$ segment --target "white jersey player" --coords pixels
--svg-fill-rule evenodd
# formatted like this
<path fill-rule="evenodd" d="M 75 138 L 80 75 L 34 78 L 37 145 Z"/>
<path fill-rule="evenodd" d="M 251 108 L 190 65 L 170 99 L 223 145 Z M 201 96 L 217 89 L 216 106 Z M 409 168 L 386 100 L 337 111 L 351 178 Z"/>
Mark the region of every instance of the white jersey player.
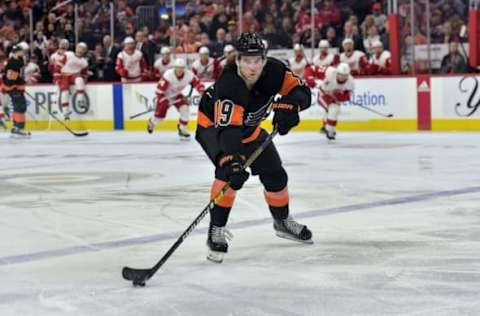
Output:
<path fill-rule="evenodd" d="M 201 94 L 205 90 L 204 86 L 194 73 L 186 68 L 186 63 L 184 59 L 178 58 L 174 61 L 174 68 L 167 70 L 159 81 L 158 81 L 156 93 L 156 109 L 154 115 L 149 119 L 147 129 L 148 133 L 152 133 L 156 124 L 160 123 L 166 116 L 169 107 L 172 105 L 177 108 L 180 115 L 179 122 L 177 126 L 178 132 L 181 139 L 188 139 L 190 135 L 187 128 L 189 117 L 189 107 L 187 97 L 183 93 L 184 89 L 189 85 L 197 90 Z"/>
<path fill-rule="evenodd" d="M 353 78 L 350 74 L 350 68 L 348 64 L 344 63 L 340 63 L 337 67 L 328 67 L 325 74 L 325 78 L 320 85 L 319 92 L 319 103 L 326 111 L 326 115 L 324 119 L 324 125 L 322 128 L 322 132 L 324 132 L 329 140 L 334 140 L 336 135 L 336 127 L 340 111 L 340 104 L 350 100 L 354 89 L 354 82 Z"/>
<path fill-rule="evenodd" d="M 72 112 L 70 108 L 69 100 L 70 98 L 70 86 L 74 84 L 74 92 L 76 95 L 76 101 L 80 103 L 85 102 L 85 95 L 86 83 L 88 76 L 88 62 L 85 56 L 88 49 L 86 43 L 81 42 L 76 45 L 75 52 L 67 51 L 59 61 L 59 65 L 61 66 L 59 82 L 58 82 L 60 89 L 60 101 L 61 107 L 65 120 L 69 120 Z"/>
<path fill-rule="evenodd" d="M 40 72 L 40 68 L 36 62 L 37 58 L 33 54 L 29 59 L 24 69 L 25 82 L 28 84 L 34 84 L 39 82 L 41 76 Z"/>
<path fill-rule="evenodd" d="M 124 83 L 141 82 L 146 75 L 147 71 L 147 65 L 142 53 L 136 49 L 136 45 L 134 39 L 131 37 L 126 37 L 123 43 L 124 48 L 117 56 L 116 65 L 115 69 L 118 74 L 121 78 L 121 82 Z"/>
<path fill-rule="evenodd" d="M 53 77 L 53 82 L 54 84 L 58 84 L 60 78 L 60 74 L 62 65 L 59 60 L 63 59 L 63 57 L 65 53 L 68 49 L 69 48 L 69 44 L 68 40 L 64 39 L 61 39 L 58 46 L 58 49 L 50 56 L 49 61 L 48 68 Z"/>
<path fill-rule="evenodd" d="M 373 54 L 370 59 L 370 74 L 375 75 L 392 75 L 391 62 L 391 52 L 384 50 L 382 41 L 377 40 L 372 43 Z"/>
<path fill-rule="evenodd" d="M 161 57 L 156 60 L 154 64 L 154 77 L 157 79 L 161 78 L 165 71 L 169 69 L 173 68 L 173 61 L 171 58 L 171 51 L 169 47 L 162 47 L 161 52 Z"/>
<path fill-rule="evenodd" d="M 313 64 L 316 68 L 316 72 L 318 77 L 323 80 L 324 75 L 326 70 L 329 66 L 335 66 L 339 64 L 340 60 L 339 54 L 329 53 L 330 43 L 326 40 L 321 40 L 319 44 L 319 55 L 316 55 L 313 60 Z"/>
<path fill-rule="evenodd" d="M 308 63 L 304 55 L 303 47 L 299 44 L 295 44 L 294 47 L 294 57 L 293 57 L 288 60 L 289 66 L 293 73 L 301 78 L 303 78 L 305 69 L 308 64 Z"/>
<path fill-rule="evenodd" d="M 344 51 L 340 56 L 340 62 L 348 64 L 351 70 L 351 74 L 354 76 L 368 74 L 368 61 L 366 55 L 362 52 L 354 49 L 354 43 L 352 39 L 348 38 L 343 40 L 342 44 Z"/>
<path fill-rule="evenodd" d="M 206 46 L 202 46 L 199 51 L 199 59 L 194 61 L 191 68 L 194 74 L 202 81 L 215 81 L 219 75 L 221 71 L 219 62 L 216 59 L 209 57 L 210 50 Z"/>

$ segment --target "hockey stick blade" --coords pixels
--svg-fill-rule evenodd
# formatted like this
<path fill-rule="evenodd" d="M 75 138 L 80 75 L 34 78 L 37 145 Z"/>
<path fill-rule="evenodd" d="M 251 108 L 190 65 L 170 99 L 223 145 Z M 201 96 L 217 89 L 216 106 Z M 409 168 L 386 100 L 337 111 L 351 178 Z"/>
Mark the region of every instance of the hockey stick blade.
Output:
<path fill-rule="evenodd" d="M 136 286 L 145 286 L 145 281 L 148 280 L 152 271 L 151 269 L 135 269 L 128 267 L 124 267 L 122 271 L 122 275 L 125 280 L 132 281 L 133 285 Z"/>

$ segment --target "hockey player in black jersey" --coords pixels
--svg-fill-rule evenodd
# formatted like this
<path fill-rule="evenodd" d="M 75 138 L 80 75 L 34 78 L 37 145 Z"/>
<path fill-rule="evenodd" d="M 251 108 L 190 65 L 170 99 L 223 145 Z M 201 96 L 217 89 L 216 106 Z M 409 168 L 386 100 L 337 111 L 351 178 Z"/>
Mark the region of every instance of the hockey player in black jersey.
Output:
<path fill-rule="evenodd" d="M 240 168 L 247 158 L 269 134 L 259 126 L 261 122 L 274 110 L 273 122 L 277 127 L 280 135 L 285 135 L 299 123 L 299 112 L 309 107 L 311 103 L 311 93 L 308 87 L 280 61 L 266 56 L 266 50 L 259 36 L 254 33 L 242 33 L 237 42 L 237 58 L 234 63 L 227 65 L 213 86 L 206 90 L 200 100 L 196 138 L 215 166 L 215 178 L 210 195 L 214 197 L 228 180 L 231 187 L 210 212 L 211 217 L 207 242 L 209 248 L 208 259 L 217 262 L 222 262 L 224 253 L 228 250 L 227 238 L 229 234 L 225 228 L 235 197 L 236 191 L 241 189 L 250 174 Z M 287 183 L 287 175 L 275 146 L 272 142 L 251 166 L 251 174 L 259 176 L 264 188 L 264 195 L 273 219 L 273 228 L 278 236 L 306 243 L 312 243 L 312 233 L 306 226 L 298 223 L 289 214 L 289 197 Z"/>
<path fill-rule="evenodd" d="M 13 121 L 13 127 L 11 131 L 11 136 L 14 138 L 29 138 L 31 133 L 25 130 L 25 116 L 27 105 L 26 99 L 24 94 L 26 83 L 23 76 L 24 61 L 22 45 L 15 45 L 12 49 L 8 60 L 4 70 L 4 78 L 3 93 L 9 94 L 13 107 L 12 119 Z"/>

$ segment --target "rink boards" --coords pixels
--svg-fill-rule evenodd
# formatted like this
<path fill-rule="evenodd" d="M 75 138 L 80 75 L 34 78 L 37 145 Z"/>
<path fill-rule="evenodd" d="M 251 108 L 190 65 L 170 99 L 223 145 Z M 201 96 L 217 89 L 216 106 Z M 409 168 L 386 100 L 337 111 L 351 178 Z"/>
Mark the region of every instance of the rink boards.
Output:
<path fill-rule="evenodd" d="M 480 131 L 480 93 L 478 89 L 478 76 L 453 76 L 441 77 L 419 76 L 417 77 L 375 77 L 356 79 L 355 84 L 354 102 L 387 114 L 393 114 L 394 118 L 383 118 L 351 103 L 343 103 L 338 129 L 352 131 L 412 131 L 423 130 L 446 131 Z M 75 129 L 104 130 L 135 130 L 142 131 L 146 129 L 146 120 L 152 112 L 131 119 L 132 115 L 152 109 L 155 105 L 155 83 L 124 84 L 117 83 L 113 84 L 88 84 L 87 89 L 87 100 L 80 102 L 78 96 L 73 95 L 71 102 L 74 114 L 69 125 Z M 37 85 L 26 88 L 32 97 L 27 96 L 28 104 L 27 116 L 29 128 L 33 130 L 62 130 L 61 126 L 52 119 L 42 107 L 47 107 L 60 117 L 56 87 L 52 85 Z M 301 113 L 302 122 L 295 130 L 314 131 L 319 130 L 324 111 L 317 101 L 317 90 L 312 90 L 312 107 Z M 190 95 L 191 112 L 190 128 L 195 128 L 198 105 L 200 97 L 196 91 L 190 92 L 190 87 L 186 87 L 185 94 Z M 176 109 L 170 108 L 165 121 L 156 128 L 160 130 L 170 130 L 175 129 L 178 117 Z M 270 122 L 265 122 L 267 127 Z"/>

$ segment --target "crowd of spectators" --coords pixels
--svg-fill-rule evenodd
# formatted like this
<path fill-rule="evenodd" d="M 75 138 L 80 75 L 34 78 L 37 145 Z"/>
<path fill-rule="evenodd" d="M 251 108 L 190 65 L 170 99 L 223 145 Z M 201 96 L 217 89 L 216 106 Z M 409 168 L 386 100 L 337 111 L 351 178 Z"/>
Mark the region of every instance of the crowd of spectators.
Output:
<path fill-rule="evenodd" d="M 0 2 L 0 63 L 6 58 L 8 50 L 14 44 L 24 40 L 30 44 L 33 55 L 41 70 L 41 82 L 49 82 L 51 78 L 48 69 L 48 56 L 54 52 L 60 39 L 66 38 L 73 46 L 76 40 L 87 43 L 89 50 L 89 61 L 94 80 L 118 80 L 114 71 L 115 56 L 121 48 L 121 42 L 127 35 L 135 38 L 144 55 L 149 67 L 153 66 L 156 56 L 162 47 L 175 45 L 176 52 L 197 52 L 201 46 L 209 47 L 212 57 L 221 56 L 225 45 L 234 42 L 240 29 L 258 32 L 268 43 L 269 49 L 292 48 L 294 44 L 299 43 L 306 47 L 311 47 L 312 31 L 315 31 L 313 44 L 316 48 L 320 39 L 326 39 L 332 47 L 341 48 L 343 39 L 350 38 L 354 41 L 355 48 L 371 55 L 373 42 L 379 39 L 387 50 L 389 46 L 386 10 L 387 0 L 362 0 L 316 0 L 313 25 L 311 29 L 311 0 L 244 0 L 243 17 L 239 22 L 238 0 L 215 0 L 177 1 L 176 32 L 172 29 L 171 11 L 166 0 L 72 0 L 68 1 L 40 0 L 5 0 Z M 448 43 L 464 41 L 459 35 L 461 27 L 466 23 L 468 0 L 430 0 L 431 15 L 427 16 L 425 8 L 427 0 L 415 1 L 414 14 L 417 22 L 413 28 L 410 24 L 410 0 L 399 0 L 399 13 L 401 18 L 402 54 L 408 54 L 412 44 L 426 44 L 426 19 L 430 18 L 432 43 Z M 114 40 L 110 37 L 112 15 Z M 30 24 L 33 31 L 33 41 L 30 43 Z M 75 3 L 79 9 L 75 15 Z"/>

